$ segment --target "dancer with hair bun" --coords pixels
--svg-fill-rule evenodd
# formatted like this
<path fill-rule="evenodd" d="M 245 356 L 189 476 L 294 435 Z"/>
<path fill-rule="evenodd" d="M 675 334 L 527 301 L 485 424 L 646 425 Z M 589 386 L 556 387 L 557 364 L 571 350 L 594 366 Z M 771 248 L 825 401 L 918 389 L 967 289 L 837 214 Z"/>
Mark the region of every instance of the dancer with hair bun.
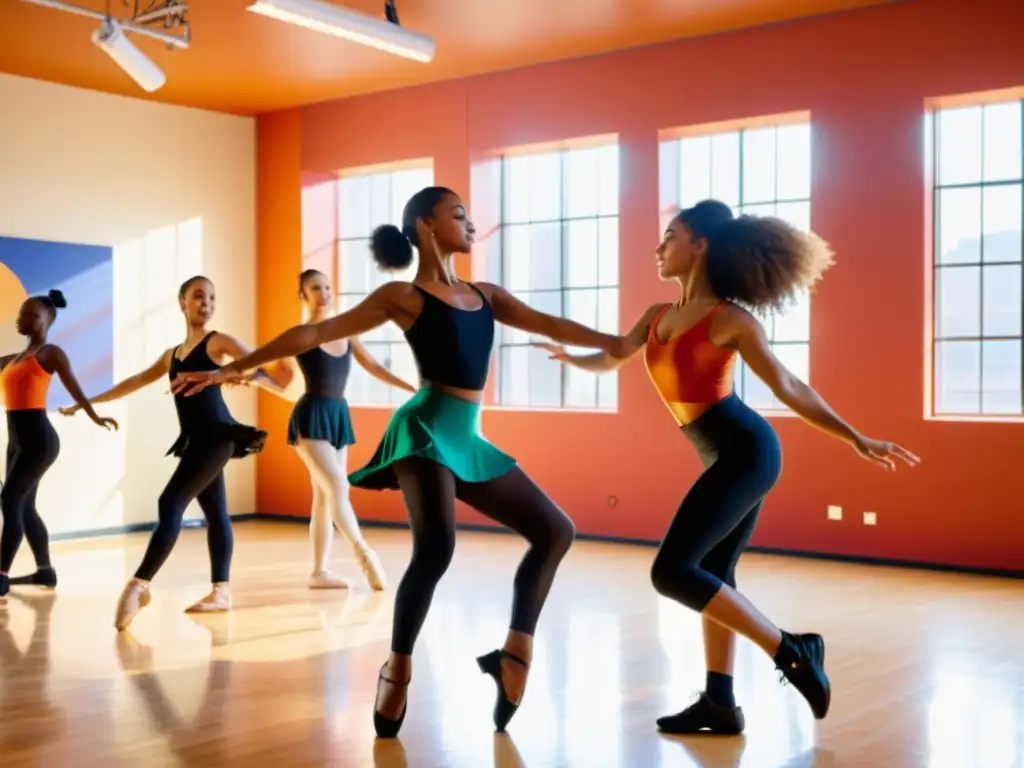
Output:
<path fill-rule="evenodd" d="M 575 537 L 572 521 L 537 487 L 511 457 L 492 445 L 480 431 L 481 401 L 487 379 L 496 321 L 571 345 L 603 349 L 610 355 L 628 354 L 624 340 L 533 309 L 496 285 L 460 281 L 453 272 L 452 254 L 470 252 L 475 232 L 460 198 L 448 188 L 428 187 L 415 194 L 405 206 L 401 230 L 389 224 L 375 230 L 371 244 L 374 259 L 385 270 L 400 270 L 412 263 L 414 246 L 419 252 L 418 270 L 412 283 L 395 281 L 378 288 L 355 308 L 317 324 L 297 326 L 214 374 L 183 374 L 180 386 L 198 388 L 227 381 L 260 364 L 299 353 L 332 340 L 353 337 L 391 321 L 402 329 L 417 361 L 422 386 L 414 397 L 397 409 L 372 459 L 349 476 L 354 487 L 402 490 L 413 536 L 413 554 L 396 592 L 390 657 L 380 673 L 374 721 L 378 737 L 395 737 L 404 720 L 413 649 L 437 585 L 451 561 L 455 542 L 455 498 L 528 539 L 529 547 L 515 574 L 511 622 L 504 646 L 477 659 L 480 670 L 494 678 L 498 689 L 493 722 L 502 731 L 517 709 L 525 687 L 536 625 L 557 569 Z"/>
<path fill-rule="evenodd" d="M 681 297 L 677 303 L 652 305 L 625 338 L 634 355 L 642 349 L 653 385 L 706 467 L 681 503 L 653 563 L 651 578 L 658 592 L 702 614 L 707 670 L 706 689 L 692 706 L 656 721 L 663 732 L 685 734 L 703 732 L 739 734 L 746 724 L 732 692 L 736 632 L 750 639 L 772 658 L 780 672 L 807 700 L 816 718 L 824 718 L 830 707 L 830 685 L 824 669 L 825 645 L 820 634 L 792 634 L 777 627 L 736 590 L 735 568 L 752 534 L 765 496 L 781 476 L 782 450 L 772 426 L 733 393 L 733 366 L 738 355 L 770 388 L 778 399 L 811 425 L 851 445 L 860 456 L 887 470 L 895 469 L 895 458 L 914 466 L 920 459 L 896 444 L 866 437 L 844 422 L 813 389 L 796 378 L 774 355 L 760 322 L 743 307 L 759 312 L 782 309 L 800 290 L 812 288 L 832 262 L 832 251 L 824 241 L 775 217 L 734 216 L 730 208 L 717 200 L 705 200 L 679 213 L 669 225 L 655 253 L 660 278 L 678 283 Z M 594 372 L 616 371 L 632 356 L 568 355 L 560 345 L 538 344 L 563 363 Z"/>
<path fill-rule="evenodd" d="M 387 384 L 415 393 L 416 388 L 396 376 L 374 359 L 356 336 L 313 347 L 294 357 L 305 381 L 305 391 L 294 407 L 288 424 L 288 443 L 293 445 L 309 472 L 313 493 L 310 527 L 310 534 L 314 557 L 314 568 L 309 584 L 314 589 L 346 588 L 349 582 L 328 571 L 335 525 L 347 539 L 372 589 L 383 590 L 387 584 L 380 560 L 364 539 L 351 503 L 347 473 L 347 448 L 356 442 L 345 392 L 353 358 L 371 375 Z M 299 276 L 299 294 L 305 303 L 311 324 L 322 322 L 331 316 L 332 290 L 327 276 L 318 270 L 308 269 Z"/>
<path fill-rule="evenodd" d="M 68 306 L 60 290 L 50 290 L 47 295 L 30 297 L 21 306 L 16 322 L 17 333 L 27 338 L 27 346 L 22 352 L 0 356 L 0 385 L 7 413 L 8 441 L 5 479 L 0 496 L 2 512 L 2 533 L 0 537 L 0 598 L 8 593 L 10 585 L 31 585 L 56 588 L 57 577 L 50 558 L 48 532 L 36 508 L 36 497 L 40 481 L 57 459 L 60 449 L 59 438 L 47 416 L 47 398 L 52 377 L 55 372 L 67 391 L 96 424 L 106 429 L 118 429 L 117 421 L 99 416 L 89 404 L 74 374 L 66 353 L 58 346 L 47 342 L 48 333 L 60 310 Z M 36 573 L 12 579 L 8 575 L 23 538 L 27 538 L 36 563 Z"/>
<path fill-rule="evenodd" d="M 195 499 L 206 518 L 212 589 L 210 593 L 186 610 L 190 612 L 228 611 L 232 605 L 229 587 L 230 564 L 233 552 L 233 534 L 228 510 L 223 470 L 231 459 L 244 457 L 262 451 L 268 433 L 234 420 L 218 386 L 189 399 L 177 393 L 174 400 L 181 432 L 168 452 L 180 460 L 158 501 L 158 522 L 139 568 L 123 590 L 116 609 L 115 626 L 120 632 L 126 629 L 139 611 L 151 602 L 150 583 L 169 556 L 177 540 L 186 508 Z M 243 358 L 249 350 L 233 336 L 206 329 L 215 312 L 216 300 L 213 282 L 201 275 L 186 280 L 179 289 L 179 304 L 186 323 L 186 342 L 165 351 L 152 366 L 92 398 L 91 402 L 109 402 L 123 398 L 167 375 L 172 382 L 181 372 L 214 370 L 222 360 Z M 273 391 L 284 391 L 295 373 L 285 362 L 271 371 L 257 371 L 250 380 Z M 63 410 L 64 415 L 73 415 L 78 407 Z"/>

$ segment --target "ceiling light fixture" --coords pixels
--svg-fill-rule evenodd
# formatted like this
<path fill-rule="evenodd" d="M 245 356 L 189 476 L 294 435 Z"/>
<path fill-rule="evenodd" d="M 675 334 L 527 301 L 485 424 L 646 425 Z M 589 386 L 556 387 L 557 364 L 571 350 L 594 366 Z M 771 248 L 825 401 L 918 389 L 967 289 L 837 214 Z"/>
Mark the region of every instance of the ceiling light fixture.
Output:
<path fill-rule="evenodd" d="M 141 88 L 151 93 L 162 87 L 166 81 L 164 73 L 124 35 L 121 25 L 113 19 L 107 19 L 92 35 L 93 42 L 113 59 Z"/>
<path fill-rule="evenodd" d="M 24 2 L 86 17 L 105 22 L 109 19 L 114 20 L 124 32 L 130 32 L 149 37 L 179 49 L 188 49 L 190 42 L 190 26 L 184 15 L 188 10 L 187 4 L 169 0 L 162 9 L 138 15 L 131 20 L 113 19 L 110 14 L 79 6 L 59 0 L 21 0 Z M 183 35 L 176 35 L 148 28 L 143 25 L 159 19 L 164 19 L 168 28 L 180 27 L 183 31 Z"/>
<path fill-rule="evenodd" d="M 318 0 L 256 0 L 247 10 L 281 21 L 345 39 L 413 60 L 425 63 L 432 61 L 435 50 L 434 40 L 424 35 L 406 30 L 394 22 L 380 19 Z"/>

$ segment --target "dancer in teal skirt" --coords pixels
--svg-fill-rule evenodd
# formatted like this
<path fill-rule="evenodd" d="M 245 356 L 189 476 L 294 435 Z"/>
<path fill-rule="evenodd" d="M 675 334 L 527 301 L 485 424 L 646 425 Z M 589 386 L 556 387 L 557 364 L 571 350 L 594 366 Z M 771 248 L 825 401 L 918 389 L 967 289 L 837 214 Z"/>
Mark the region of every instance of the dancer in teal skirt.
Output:
<path fill-rule="evenodd" d="M 572 521 L 534 484 L 513 458 L 492 445 L 480 431 L 480 409 L 494 339 L 495 321 L 572 346 L 598 348 L 616 357 L 629 356 L 629 339 L 598 332 L 566 319 L 538 312 L 496 285 L 461 282 L 453 273 L 452 254 L 470 252 L 475 232 L 460 198 L 448 188 L 428 187 L 415 194 L 405 206 L 401 230 L 391 224 L 376 229 L 370 245 L 375 259 L 384 270 L 402 270 L 412 263 L 414 246 L 420 254 L 414 282 L 391 282 L 379 288 L 353 309 L 320 323 L 294 327 L 245 357 L 215 372 L 184 374 L 175 387 L 196 389 L 244 375 L 245 371 L 334 340 L 365 333 L 391 320 L 403 330 L 417 361 L 422 388 L 396 412 L 369 464 L 349 475 L 354 487 L 402 490 L 413 535 L 413 554 L 396 592 L 390 660 L 381 669 L 373 721 L 379 737 L 395 737 L 406 715 L 406 690 L 411 678 L 413 649 L 437 585 L 450 563 L 455 543 L 455 499 L 526 537 L 529 547 L 515 574 L 511 622 L 504 646 L 477 659 L 480 670 L 494 678 L 498 691 L 494 714 L 495 728 L 502 731 L 517 709 L 525 687 L 537 621 L 559 565 L 575 537 Z"/>

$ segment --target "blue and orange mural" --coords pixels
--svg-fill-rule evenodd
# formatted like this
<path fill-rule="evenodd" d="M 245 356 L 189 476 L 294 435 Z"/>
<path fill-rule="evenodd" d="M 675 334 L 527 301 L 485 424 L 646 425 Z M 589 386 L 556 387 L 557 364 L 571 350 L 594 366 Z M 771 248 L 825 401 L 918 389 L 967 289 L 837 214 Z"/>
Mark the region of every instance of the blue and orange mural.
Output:
<path fill-rule="evenodd" d="M 0 236 L 0 338 L 0 354 L 16 353 L 24 347 L 26 341 L 15 333 L 14 324 L 20 305 L 28 296 L 41 295 L 54 288 L 64 293 L 68 306 L 60 312 L 48 339 L 63 348 L 86 395 L 91 396 L 109 388 L 113 382 L 113 248 L 107 247 L 4 237 Z M 48 408 L 52 410 L 73 402 L 59 379 L 54 377 L 49 391 Z"/>

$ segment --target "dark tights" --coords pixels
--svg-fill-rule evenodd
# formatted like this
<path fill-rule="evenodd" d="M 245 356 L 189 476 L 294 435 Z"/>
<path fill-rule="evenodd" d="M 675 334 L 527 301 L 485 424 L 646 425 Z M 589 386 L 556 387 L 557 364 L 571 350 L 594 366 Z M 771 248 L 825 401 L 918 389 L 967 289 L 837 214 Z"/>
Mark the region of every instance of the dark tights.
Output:
<path fill-rule="evenodd" d="M 207 535 L 211 566 L 211 581 L 215 583 L 228 582 L 233 548 L 233 536 L 227 505 L 223 470 L 232 457 L 235 447 L 234 441 L 199 442 L 193 440 L 186 447 L 178 465 L 158 500 L 158 524 L 152 535 L 143 560 L 134 577 L 150 582 L 166 560 L 178 539 L 185 510 L 193 500 L 197 501 L 207 521 Z"/>
<path fill-rule="evenodd" d="M 778 438 L 766 420 L 747 406 L 734 394 L 711 408 L 682 430 L 694 445 L 706 468 L 682 501 L 662 542 L 652 568 L 652 580 L 657 592 L 701 613 L 724 584 L 736 587 L 735 567 L 754 530 L 763 498 L 775 484 L 781 472 L 782 456 Z"/>
<path fill-rule="evenodd" d="M 27 538 L 38 568 L 50 567 L 49 540 L 47 530 L 36 508 L 36 498 L 39 482 L 58 457 L 60 448 L 59 438 L 43 410 L 23 410 L 7 412 L 8 432 L 8 446 L 6 456 L 6 477 L 0 496 L 3 519 L 3 530 L 0 536 L 0 572 L 8 573 L 23 539 Z"/>
<path fill-rule="evenodd" d="M 436 586 L 450 564 L 455 545 L 455 499 L 459 500 L 524 537 L 530 545 L 515 574 L 510 629 L 532 635 L 559 565 L 572 543 L 575 531 L 572 521 L 517 467 L 500 477 L 483 483 L 465 483 L 456 479 L 446 467 L 425 459 L 407 458 L 395 464 L 395 472 L 407 506 L 413 538 L 412 557 L 396 592 L 391 651 L 400 654 L 412 654 L 414 645 L 428 612 Z"/>

